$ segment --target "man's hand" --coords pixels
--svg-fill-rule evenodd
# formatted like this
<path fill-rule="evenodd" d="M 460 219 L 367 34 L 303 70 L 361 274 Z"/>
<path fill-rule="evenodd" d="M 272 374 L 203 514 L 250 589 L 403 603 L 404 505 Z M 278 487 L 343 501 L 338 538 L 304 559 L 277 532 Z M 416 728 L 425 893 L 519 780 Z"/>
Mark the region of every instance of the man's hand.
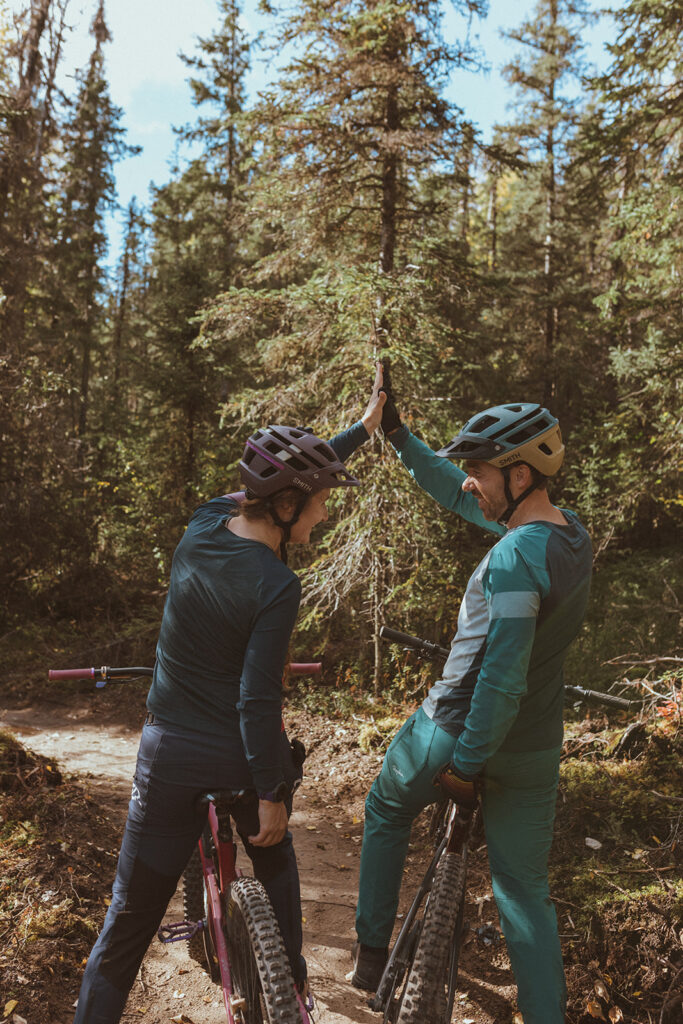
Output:
<path fill-rule="evenodd" d="M 383 370 L 381 362 L 376 362 L 376 372 L 370 400 L 362 417 L 362 421 L 370 437 L 382 421 L 383 407 L 387 400 L 386 393 L 379 391 L 383 383 Z"/>
<path fill-rule="evenodd" d="M 458 805 L 471 810 L 477 806 L 479 786 L 477 779 L 471 780 L 462 779 L 451 761 L 441 767 L 433 779 L 433 784 L 440 789 L 444 796 L 452 800 Z"/>
<path fill-rule="evenodd" d="M 265 800 L 259 800 L 258 812 L 260 829 L 258 835 L 249 837 L 250 843 L 255 846 L 266 847 L 274 845 L 283 839 L 287 830 L 288 818 L 285 802 L 276 802 Z"/>
<path fill-rule="evenodd" d="M 382 390 L 386 396 L 386 401 L 382 409 L 381 425 L 384 435 L 387 436 L 403 425 L 399 415 L 396 404 L 391 382 L 390 369 L 388 359 L 383 366 L 383 381 Z"/>

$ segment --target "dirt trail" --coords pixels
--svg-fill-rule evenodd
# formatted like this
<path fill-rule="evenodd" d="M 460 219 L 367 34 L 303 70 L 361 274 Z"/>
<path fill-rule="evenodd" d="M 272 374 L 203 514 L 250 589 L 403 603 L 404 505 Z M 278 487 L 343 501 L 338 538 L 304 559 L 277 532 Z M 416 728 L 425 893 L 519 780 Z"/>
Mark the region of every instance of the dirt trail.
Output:
<path fill-rule="evenodd" d="M 351 967 L 349 951 L 352 942 L 362 825 L 363 798 L 381 758 L 358 752 L 350 729 L 309 715 L 296 724 L 311 750 L 305 781 L 298 792 L 291 821 L 301 876 L 305 953 L 317 1005 L 316 1024 L 375 1024 L 382 1019 L 367 1008 L 364 994 L 352 988 L 345 977 Z M 10 728 L 27 747 L 57 760 L 67 772 L 77 774 L 106 817 L 123 828 L 138 742 L 140 714 L 132 706 L 122 723 L 120 714 L 98 714 L 92 703 L 60 702 L 29 708 L 0 709 L 0 727 Z M 220 991 L 186 955 L 184 942 L 165 946 L 155 941 L 149 950 L 128 1001 L 123 1020 L 159 1024 L 182 1018 L 183 1024 L 225 1024 Z M 474 1024 L 506 1024 L 512 1019 L 514 988 L 505 955 L 472 939 L 466 949 L 462 985 L 454 1020 Z M 474 925 L 485 922 L 491 906 L 488 885 L 475 860 Z M 165 920 L 183 919 L 181 894 L 177 891 Z M 53 1024 L 69 1024 L 71 1015 L 53 1017 Z M 251 868 L 242 852 L 242 870 Z"/>

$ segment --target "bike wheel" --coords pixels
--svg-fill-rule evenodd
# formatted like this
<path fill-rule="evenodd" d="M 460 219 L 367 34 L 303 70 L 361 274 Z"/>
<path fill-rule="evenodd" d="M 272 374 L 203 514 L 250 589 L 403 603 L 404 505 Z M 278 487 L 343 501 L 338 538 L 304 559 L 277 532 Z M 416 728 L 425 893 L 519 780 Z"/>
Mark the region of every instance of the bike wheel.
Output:
<path fill-rule="evenodd" d="M 449 1024 L 453 1005 L 462 931 L 466 868 L 466 857 L 460 854 L 444 852 L 436 868 L 430 894 L 425 910 L 421 932 L 396 1019 L 396 1024 Z"/>
<path fill-rule="evenodd" d="M 220 974 L 212 940 L 208 926 L 208 907 L 201 862 L 198 849 L 194 849 L 183 875 L 183 907 L 185 920 L 192 922 L 204 920 L 206 926 L 187 941 L 189 957 L 205 970 L 214 983 L 220 982 Z M 210 831 L 206 828 L 203 837 L 206 850 L 211 842 Z"/>
<path fill-rule="evenodd" d="M 301 1024 L 301 1015 L 295 993 L 295 988 L 288 959 L 273 910 L 264 888 L 255 878 L 245 876 L 234 881 L 230 887 L 226 917 L 226 935 L 235 996 L 244 1001 L 241 1007 L 243 1024 Z"/>

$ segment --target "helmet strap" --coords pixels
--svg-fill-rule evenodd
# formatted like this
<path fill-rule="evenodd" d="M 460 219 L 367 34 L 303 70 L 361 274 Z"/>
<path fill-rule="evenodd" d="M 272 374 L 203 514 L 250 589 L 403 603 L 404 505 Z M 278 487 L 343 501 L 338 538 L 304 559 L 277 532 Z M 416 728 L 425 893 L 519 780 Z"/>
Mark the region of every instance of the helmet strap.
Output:
<path fill-rule="evenodd" d="M 532 483 L 514 499 L 510 487 L 510 471 L 512 466 L 500 467 L 504 480 L 504 492 L 508 505 L 497 521 L 501 525 L 507 526 L 510 519 L 515 511 L 519 506 L 533 491 L 537 489 L 541 481 L 537 472 L 533 467 L 529 467 L 532 474 Z"/>
<path fill-rule="evenodd" d="M 295 505 L 294 512 L 291 519 L 286 521 L 281 519 L 272 498 L 267 502 L 267 509 L 275 525 L 281 529 L 282 533 L 282 539 L 280 545 L 280 557 L 285 566 L 287 563 L 287 544 L 289 541 L 292 527 L 299 519 L 308 499 L 309 495 L 303 493 Z"/>

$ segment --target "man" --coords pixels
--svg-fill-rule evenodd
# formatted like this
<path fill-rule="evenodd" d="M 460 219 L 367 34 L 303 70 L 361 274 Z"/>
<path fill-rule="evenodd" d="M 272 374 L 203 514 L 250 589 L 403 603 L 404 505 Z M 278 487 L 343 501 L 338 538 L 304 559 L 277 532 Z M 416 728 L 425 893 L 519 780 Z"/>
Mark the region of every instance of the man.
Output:
<path fill-rule="evenodd" d="M 549 897 L 547 865 L 552 836 L 563 729 L 563 664 L 569 645 L 578 632 L 587 606 L 592 558 L 589 537 L 575 514 L 552 505 L 545 484 L 559 469 L 565 453 L 558 422 L 547 410 L 530 403 L 495 406 L 472 418 L 450 443 L 436 453 L 402 425 L 387 378 L 382 427 L 416 482 L 444 506 L 501 537 L 470 577 L 459 613 L 457 631 L 441 678 L 434 684 L 420 709 L 408 720 L 393 741 L 367 799 L 361 863 L 353 985 L 374 991 L 381 976 L 394 923 L 403 866 L 413 819 L 442 792 L 472 807 L 480 791 L 495 900 L 518 988 L 518 1003 L 526 1024 L 564 1024 L 566 990 L 555 911 Z M 466 471 L 456 468 L 448 459 L 464 459 Z"/>

